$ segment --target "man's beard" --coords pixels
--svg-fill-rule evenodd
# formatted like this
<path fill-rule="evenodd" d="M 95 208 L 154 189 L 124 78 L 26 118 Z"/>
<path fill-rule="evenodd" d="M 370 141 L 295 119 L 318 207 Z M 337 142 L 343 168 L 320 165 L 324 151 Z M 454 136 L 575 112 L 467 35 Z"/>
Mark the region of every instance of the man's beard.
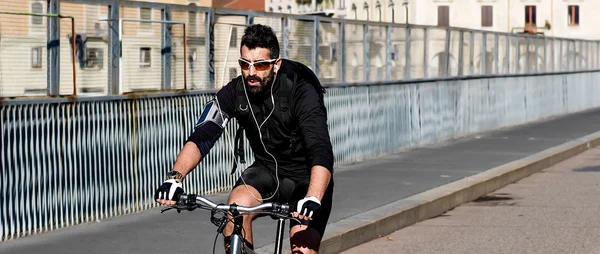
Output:
<path fill-rule="evenodd" d="M 246 87 L 249 91 L 251 93 L 255 95 L 261 94 L 269 89 L 273 82 L 274 77 L 276 72 L 272 71 L 271 71 L 267 77 L 263 79 L 257 76 L 250 76 L 244 77 L 244 82 Z M 250 80 L 254 81 L 258 81 L 259 85 L 260 86 L 250 86 L 249 83 Z"/>

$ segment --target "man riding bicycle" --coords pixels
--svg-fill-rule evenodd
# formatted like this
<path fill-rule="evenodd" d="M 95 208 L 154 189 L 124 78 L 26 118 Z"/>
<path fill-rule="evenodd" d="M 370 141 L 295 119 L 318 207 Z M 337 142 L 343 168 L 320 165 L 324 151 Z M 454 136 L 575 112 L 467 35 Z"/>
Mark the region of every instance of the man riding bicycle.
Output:
<path fill-rule="evenodd" d="M 155 195 L 156 202 L 167 205 L 174 205 L 179 194 L 183 192 L 181 181 L 208 154 L 229 120 L 234 117 L 245 133 L 254 154 L 255 160 L 240 176 L 229 196 L 228 202 L 243 206 L 255 206 L 265 201 L 274 202 L 297 202 L 297 209 L 292 215 L 302 221 L 308 221 L 308 225 L 292 220 L 290 224 L 290 244 L 294 253 L 317 253 L 331 211 L 333 186 L 333 153 L 327 126 L 327 115 L 323 100 L 323 89 L 318 79 L 310 69 L 301 63 L 279 58 L 279 43 L 271 27 L 256 24 L 246 28 L 241 43 L 239 63 L 243 73 L 217 92 L 215 98 L 206 105 L 201 117 L 177 158 L 173 170 L 167 174 L 167 179 L 158 189 Z M 243 225 L 246 246 L 253 246 L 252 221 L 257 215 L 244 216 Z M 225 229 L 225 249 L 229 246 L 229 237 L 234 229 L 229 222 Z M 236 149 L 236 156 L 243 157 L 243 148 Z M 238 129 L 236 144 L 241 133 Z"/>

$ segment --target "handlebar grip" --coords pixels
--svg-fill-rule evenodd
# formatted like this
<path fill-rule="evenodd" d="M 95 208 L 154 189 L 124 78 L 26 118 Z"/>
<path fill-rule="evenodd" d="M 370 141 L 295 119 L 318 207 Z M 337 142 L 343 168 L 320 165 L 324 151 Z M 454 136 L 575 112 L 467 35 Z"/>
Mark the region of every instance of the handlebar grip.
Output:
<path fill-rule="evenodd" d="M 182 193 L 184 194 L 179 195 L 178 199 L 177 204 L 183 206 L 192 206 L 196 204 L 196 195 L 192 194 L 188 194 Z"/>
<path fill-rule="evenodd" d="M 185 194 L 181 194 L 177 196 L 175 196 L 175 198 L 177 205 L 184 205 L 185 201 L 183 200 L 187 199 L 187 194 L 183 193 Z"/>

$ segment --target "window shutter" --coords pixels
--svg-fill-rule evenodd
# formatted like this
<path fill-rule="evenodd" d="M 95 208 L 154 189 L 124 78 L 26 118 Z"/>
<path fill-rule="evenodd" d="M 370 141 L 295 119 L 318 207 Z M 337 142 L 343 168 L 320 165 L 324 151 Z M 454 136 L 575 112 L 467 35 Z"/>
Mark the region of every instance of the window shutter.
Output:
<path fill-rule="evenodd" d="M 493 25 L 493 7 L 491 6 L 482 6 L 482 26 L 485 27 L 492 27 Z"/>
<path fill-rule="evenodd" d="M 449 7 L 447 6 L 438 6 L 438 26 L 448 27 L 449 25 Z"/>

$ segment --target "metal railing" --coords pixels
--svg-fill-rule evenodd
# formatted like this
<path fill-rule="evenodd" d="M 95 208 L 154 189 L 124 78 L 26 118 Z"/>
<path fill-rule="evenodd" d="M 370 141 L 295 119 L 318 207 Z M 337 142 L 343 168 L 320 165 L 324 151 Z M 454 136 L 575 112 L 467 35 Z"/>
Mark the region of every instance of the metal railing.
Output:
<path fill-rule="evenodd" d="M 184 95 L 178 93 L 128 96 L 82 98 L 76 101 L 66 98 L 34 104 L 23 101 L 7 102 L 0 106 L 2 150 L 0 154 L 0 235 L 5 240 L 151 208 L 157 205 L 153 199 L 153 193 L 171 168 L 205 103 L 214 96 L 213 92 L 195 92 Z M 600 72 L 591 72 L 453 80 L 442 80 L 405 84 L 331 87 L 327 89 L 325 100 L 329 118 L 328 123 L 336 166 L 352 163 L 394 152 L 493 129 L 522 124 L 554 116 L 576 112 L 600 106 L 598 81 Z M 233 136 L 236 125 L 229 124 L 223 137 L 184 183 L 186 191 L 206 195 L 230 189 L 244 167 L 249 165 L 241 165 L 236 174 L 230 175 L 233 158 Z M 252 158 L 248 145 L 245 158 Z"/>
<path fill-rule="evenodd" d="M 599 69 L 600 42 L 596 41 L 483 31 L 450 27 L 450 28 L 335 19 L 321 17 L 267 13 L 132 1 L 50 0 L 50 5 L 60 7 L 49 10 L 65 15 L 73 16 L 77 25 L 76 34 L 82 41 L 77 59 L 80 63 L 77 80 L 79 95 L 119 95 L 123 91 L 168 90 L 180 87 L 187 82 L 190 90 L 218 89 L 240 73 L 236 61 L 242 35 L 246 25 L 259 23 L 271 26 L 280 38 L 281 56 L 302 62 L 315 71 L 322 82 L 327 84 L 370 83 L 399 80 L 417 80 L 434 78 L 546 73 L 593 70 Z M 27 68 L 12 69 L 0 67 L 0 97 L 23 96 L 24 90 L 18 77 L 30 75 L 34 70 Z M 73 61 L 58 61 L 48 58 L 47 94 L 56 95 L 65 86 L 72 85 L 64 78 L 66 66 Z M 26 30 L 34 28 L 24 23 L 22 31 L 9 30 L 0 23 L 3 35 L 0 39 L 0 54 L 10 54 L 2 50 L 3 45 L 9 45 Z M 63 37 L 59 29 L 48 29 L 45 35 L 50 40 Z M 11 2 L 2 7 L 9 11 L 20 8 L 21 3 Z M 183 31 L 170 23 L 185 24 L 187 36 L 183 36 Z M 65 45 L 51 49 L 62 56 Z M 16 58 L 11 61 L 27 63 L 28 58 Z M 28 22 L 2 18 L 1 22 Z M 24 50 L 30 50 L 26 44 L 16 45 Z M 60 26 L 60 20 L 47 19 Z M 131 20 L 147 20 L 139 23 Z M 120 63 L 121 58 L 129 60 Z"/>

